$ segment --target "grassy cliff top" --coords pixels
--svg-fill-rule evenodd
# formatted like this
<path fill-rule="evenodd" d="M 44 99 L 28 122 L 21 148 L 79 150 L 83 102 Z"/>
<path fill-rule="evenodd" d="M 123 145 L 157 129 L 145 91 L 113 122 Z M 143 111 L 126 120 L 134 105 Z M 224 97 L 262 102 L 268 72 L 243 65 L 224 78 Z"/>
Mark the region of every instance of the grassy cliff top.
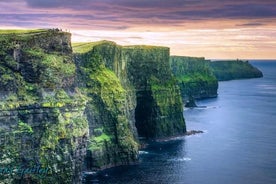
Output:
<path fill-rule="evenodd" d="M 76 53 L 86 53 L 93 49 L 93 47 L 98 45 L 105 44 L 116 45 L 116 43 L 111 41 L 103 40 L 102 41 L 92 42 L 86 42 L 72 43 L 73 52 Z"/>
<path fill-rule="evenodd" d="M 55 28 L 55 29 L 29 29 L 24 30 L 22 29 L 6 30 L 0 29 L 0 40 L 7 40 L 11 39 L 16 40 L 21 40 L 25 41 L 31 38 L 35 38 L 34 37 L 43 35 L 46 37 L 51 37 L 51 35 L 56 34 L 72 34 L 68 32 L 65 32 L 60 29 Z"/>
<path fill-rule="evenodd" d="M 205 60 L 205 57 L 199 57 L 185 56 L 180 56 L 172 55 L 169 57 L 174 58 L 187 59 L 200 60 Z"/>
<path fill-rule="evenodd" d="M 148 50 L 153 49 L 166 49 L 166 50 L 171 48 L 163 46 L 144 45 L 129 45 L 127 46 L 123 46 L 124 49 L 150 49 Z"/>
<path fill-rule="evenodd" d="M 249 60 L 214 60 L 216 61 L 211 61 L 211 65 L 214 66 L 223 68 L 231 66 L 232 67 L 252 67 L 252 65 L 247 61 Z"/>
<path fill-rule="evenodd" d="M 75 53 L 79 53 L 81 54 L 86 53 L 93 49 L 93 47 L 104 44 L 117 45 L 115 42 L 106 40 L 101 40 L 103 41 L 91 42 L 86 42 L 72 43 L 73 51 Z M 170 47 L 161 46 L 143 45 L 130 45 L 126 46 L 122 46 L 122 48 L 127 49 L 136 49 L 149 50 L 156 49 L 160 50 L 161 49 L 168 50 L 169 48 Z M 120 46 L 119 44 L 118 46 Z"/>
<path fill-rule="evenodd" d="M 0 35 L 3 34 L 29 34 L 38 33 L 45 32 L 48 30 L 46 29 L 41 29 L 25 30 L 20 29 L 8 30 L 4 30 L 0 29 Z"/>

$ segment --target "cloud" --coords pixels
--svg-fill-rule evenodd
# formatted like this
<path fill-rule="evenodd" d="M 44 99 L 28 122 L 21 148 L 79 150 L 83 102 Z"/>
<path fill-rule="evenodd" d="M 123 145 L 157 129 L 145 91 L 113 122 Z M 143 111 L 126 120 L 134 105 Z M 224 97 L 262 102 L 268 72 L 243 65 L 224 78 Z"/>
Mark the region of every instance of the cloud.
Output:
<path fill-rule="evenodd" d="M 275 39 L 276 25 L 276 0 L 242 0 L 238 1 L 228 0 L 76 0 L 0 0 L 0 27 L 43 28 L 48 28 L 57 27 L 65 29 L 70 29 L 73 36 L 74 41 L 93 41 L 101 39 L 110 39 L 122 44 L 144 44 L 165 45 L 170 46 L 173 54 L 186 55 L 196 55 L 205 56 L 211 58 L 214 56 L 223 57 L 227 57 L 227 53 L 231 53 L 234 58 L 236 53 L 243 52 L 250 56 L 260 52 L 261 48 L 268 49 L 262 52 L 271 55 L 271 57 L 276 57 L 275 53 L 276 43 Z"/>
<path fill-rule="evenodd" d="M 186 19 L 190 20 L 212 18 L 267 18 L 276 16 L 276 2 L 271 0 L 262 1 L 252 0 L 244 0 L 240 2 L 229 0 L 169 0 L 130 0 L 79 0 L 77 1 L 73 0 L 25 0 L 30 7 L 37 8 L 66 8 L 74 10 L 87 10 L 100 12 L 102 13 L 114 15 L 122 18 L 149 18 L 158 17 L 161 19 L 170 19 L 174 18 L 179 19 Z M 123 17 L 127 15 L 129 17 Z"/>
<path fill-rule="evenodd" d="M 231 26 L 254 26 L 238 22 L 240 19 L 260 22 L 270 19 L 276 19 L 276 1 L 272 0 L 261 1 L 257 0 L 245 0 L 236 2 L 231 0 L 149 0 L 77 0 L 20 0 L 16 0 L 12 2 L 5 0 L 0 1 L 0 11 L 3 16 L 8 15 L 13 17 L 9 21 L 20 18 L 32 19 L 34 23 L 43 21 L 43 19 L 52 21 L 55 26 L 57 22 L 68 25 L 73 28 L 80 27 L 96 29 L 107 29 L 124 30 L 144 26 L 152 27 L 157 26 L 170 27 L 184 27 L 188 24 L 193 23 L 200 23 L 203 21 L 231 20 L 238 21 Z M 5 21 L 0 19 L 0 24 Z"/>
<path fill-rule="evenodd" d="M 248 23 L 240 24 L 236 24 L 236 26 L 247 27 L 254 27 L 263 26 L 267 24 L 256 22 L 250 22 Z"/>
<path fill-rule="evenodd" d="M 84 0 L 72 1 L 74 0 L 26 0 L 27 4 L 31 7 L 42 8 L 48 8 L 65 7 L 69 7 L 73 5 L 73 6 L 78 4 L 84 2 Z"/>

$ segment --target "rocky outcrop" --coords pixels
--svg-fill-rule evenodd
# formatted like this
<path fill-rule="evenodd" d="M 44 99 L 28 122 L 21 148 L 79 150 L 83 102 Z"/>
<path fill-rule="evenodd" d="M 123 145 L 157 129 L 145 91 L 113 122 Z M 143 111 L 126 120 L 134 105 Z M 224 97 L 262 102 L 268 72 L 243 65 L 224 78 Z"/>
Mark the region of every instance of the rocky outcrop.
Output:
<path fill-rule="evenodd" d="M 219 81 L 224 81 L 228 80 L 241 79 L 258 78 L 263 77 L 263 75 L 261 71 L 255 67 L 251 65 L 248 61 L 236 60 L 230 60 L 228 61 L 215 61 L 211 62 L 210 66 L 211 66 L 213 71 L 215 75 Z"/>
<path fill-rule="evenodd" d="M 175 77 L 176 77 L 181 90 L 181 94 L 185 103 L 188 105 L 196 105 L 192 103 L 195 99 L 200 99 L 213 97 L 217 97 L 218 82 L 210 67 L 210 61 L 206 60 L 203 58 L 190 57 L 180 56 L 170 56 L 170 66 Z"/>

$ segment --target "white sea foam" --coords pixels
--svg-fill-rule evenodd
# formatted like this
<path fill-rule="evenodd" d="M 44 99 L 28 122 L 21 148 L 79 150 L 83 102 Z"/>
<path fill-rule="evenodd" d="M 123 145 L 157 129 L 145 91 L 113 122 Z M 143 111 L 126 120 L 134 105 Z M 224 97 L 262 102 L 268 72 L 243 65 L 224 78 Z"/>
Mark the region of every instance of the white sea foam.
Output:
<path fill-rule="evenodd" d="M 139 154 L 149 154 L 149 152 L 143 151 L 139 151 Z"/>
<path fill-rule="evenodd" d="M 171 159 L 168 161 L 177 162 L 182 162 L 187 161 L 191 161 L 192 159 L 188 157 L 185 157 L 181 158 L 177 158 Z"/>
<path fill-rule="evenodd" d="M 257 86 L 259 87 L 259 88 L 267 90 L 276 90 L 276 86 L 275 85 L 261 84 Z"/>
<path fill-rule="evenodd" d="M 194 108 L 199 109 L 215 109 L 220 107 L 214 106 L 199 106 Z"/>

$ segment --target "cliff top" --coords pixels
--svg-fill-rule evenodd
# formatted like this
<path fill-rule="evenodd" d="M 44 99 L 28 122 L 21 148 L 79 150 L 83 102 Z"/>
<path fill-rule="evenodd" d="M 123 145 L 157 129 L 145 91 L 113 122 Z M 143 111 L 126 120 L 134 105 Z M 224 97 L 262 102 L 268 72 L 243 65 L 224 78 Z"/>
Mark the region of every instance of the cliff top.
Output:
<path fill-rule="evenodd" d="M 224 63 L 222 62 L 227 63 L 231 64 L 230 63 L 232 64 L 239 63 L 239 62 L 242 63 L 242 62 L 246 63 L 249 61 L 245 60 L 241 60 L 237 59 L 238 60 L 234 60 L 228 59 L 230 60 L 213 60 L 210 62 L 215 62 L 213 63 L 218 62 Z"/>
<path fill-rule="evenodd" d="M 129 45 L 127 46 L 123 46 L 123 48 L 128 49 L 166 49 L 166 50 L 171 48 L 163 46 L 144 45 Z"/>
<path fill-rule="evenodd" d="M 48 30 L 46 29 L 41 29 L 27 30 L 23 30 L 20 29 L 16 30 L 0 30 L 0 34 L 31 34 L 45 32 Z"/>
<path fill-rule="evenodd" d="M 31 38 L 38 37 L 36 36 L 46 35 L 46 37 L 49 37 L 49 35 L 56 34 L 70 34 L 69 32 L 65 32 L 60 29 L 56 28 L 57 29 L 41 29 L 23 30 L 19 30 L 21 29 L 15 30 L 0 30 L 0 35 L 1 35 L 0 39 L 3 40 L 11 39 L 16 40 L 23 40 L 25 41 L 30 39 Z"/>
<path fill-rule="evenodd" d="M 205 60 L 205 57 L 199 57 L 185 56 L 180 56 L 172 55 L 169 57 L 174 58 L 188 59 L 199 60 Z"/>
<path fill-rule="evenodd" d="M 115 42 L 104 40 L 100 41 L 94 42 L 86 42 L 72 43 L 73 51 L 75 53 L 86 53 L 93 49 L 93 47 L 98 45 L 105 44 L 118 45 Z"/>
<path fill-rule="evenodd" d="M 117 45 L 115 42 L 106 40 L 101 40 L 103 41 L 91 42 L 86 42 L 72 43 L 73 48 L 73 52 L 76 53 L 86 53 L 93 49 L 93 47 L 104 44 L 116 45 L 119 46 L 121 45 Z M 153 49 L 169 49 L 169 47 L 161 46 L 143 45 L 130 45 L 126 46 L 123 46 L 124 49 L 144 49 L 148 50 Z"/>

